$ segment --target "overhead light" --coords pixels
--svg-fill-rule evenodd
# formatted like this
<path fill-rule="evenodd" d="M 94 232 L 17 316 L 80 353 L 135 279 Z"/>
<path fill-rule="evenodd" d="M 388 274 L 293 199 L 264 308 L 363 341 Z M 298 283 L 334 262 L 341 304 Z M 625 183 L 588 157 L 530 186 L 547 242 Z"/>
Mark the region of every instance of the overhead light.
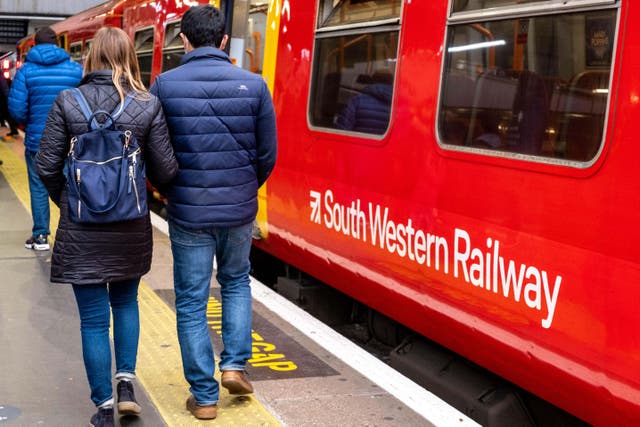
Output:
<path fill-rule="evenodd" d="M 457 46 L 452 47 L 448 48 L 448 52 L 458 52 L 470 50 L 480 49 L 490 47 L 506 45 L 506 40 L 493 40 L 495 41 L 490 41 L 465 45 Z"/>

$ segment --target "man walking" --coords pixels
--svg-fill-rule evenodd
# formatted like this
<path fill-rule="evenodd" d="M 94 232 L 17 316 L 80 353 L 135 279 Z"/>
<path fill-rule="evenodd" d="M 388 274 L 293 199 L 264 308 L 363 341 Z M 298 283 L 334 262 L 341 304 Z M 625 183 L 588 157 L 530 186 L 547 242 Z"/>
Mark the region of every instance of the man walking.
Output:
<path fill-rule="evenodd" d="M 253 224 L 257 211 L 257 191 L 270 175 L 275 164 L 277 147 L 275 115 L 272 100 L 266 84 L 260 76 L 234 66 L 223 50 L 227 41 L 223 14 L 214 6 L 194 6 L 184 14 L 181 24 L 181 35 L 186 53 L 182 59 L 181 66 L 159 75 L 150 91 L 161 99 L 179 166 L 178 175 L 165 190 L 168 201 L 169 230 L 173 255 L 178 337 L 181 349 L 184 373 L 192 393 L 186 404 L 188 410 L 198 419 L 212 419 L 216 417 L 219 386 L 214 377 L 215 368 L 213 351 L 206 314 L 214 256 L 217 261 L 217 280 L 221 285 L 222 307 L 222 336 L 224 348 L 220 356 L 221 384 L 232 394 L 248 394 L 254 391 L 243 369 L 252 352 L 250 269 L 249 255 L 251 246 Z"/>
<path fill-rule="evenodd" d="M 44 27 L 36 32 L 34 39 L 35 45 L 27 54 L 24 65 L 17 71 L 10 89 L 8 103 L 9 112 L 17 122 L 25 126 L 25 157 L 28 174 L 32 216 L 33 220 L 32 236 L 25 243 L 25 248 L 37 250 L 48 250 L 50 246 L 48 240 L 50 220 L 48 193 L 38 176 L 35 164 L 35 156 L 39 148 L 40 140 L 50 108 L 60 91 L 77 86 L 82 77 L 82 66 L 70 60 L 69 53 L 57 46 L 57 35 L 50 27 Z"/>

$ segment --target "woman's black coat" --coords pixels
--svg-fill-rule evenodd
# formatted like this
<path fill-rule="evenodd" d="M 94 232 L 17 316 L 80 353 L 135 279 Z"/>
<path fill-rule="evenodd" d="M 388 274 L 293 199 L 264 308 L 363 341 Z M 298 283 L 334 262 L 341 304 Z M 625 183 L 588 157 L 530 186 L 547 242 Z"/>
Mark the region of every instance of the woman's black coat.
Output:
<path fill-rule="evenodd" d="M 105 224 L 82 224 L 73 222 L 69 219 L 65 180 L 63 170 L 72 137 L 88 131 L 87 122 L 71 91 L 65 90 L 59 94 L 49 114 L 36 158 L 38 173 L 51 198 L 60 208 L 60 221 L 57 229 L 52 259 L 51 281 L 76 284 L 98 284 L 138 278 L 150 270 L 152 250 L 152 234 L 149 214 L 136 220 Z M 131 130 L 141 147 L 147 175 L 152 184 L 158 186 L 168 183 L 176 174 L 178 166 L 171 144 L 162 108 L 158 99 L 152 96 L 146 100 L 134 99 L 117 119 L 116 128 L 123 130 Z M 121 100 L 112 82 L 110 69 L 90 73 L 83 78 L 79 87 L 92 110 L 113 111 Z"/>

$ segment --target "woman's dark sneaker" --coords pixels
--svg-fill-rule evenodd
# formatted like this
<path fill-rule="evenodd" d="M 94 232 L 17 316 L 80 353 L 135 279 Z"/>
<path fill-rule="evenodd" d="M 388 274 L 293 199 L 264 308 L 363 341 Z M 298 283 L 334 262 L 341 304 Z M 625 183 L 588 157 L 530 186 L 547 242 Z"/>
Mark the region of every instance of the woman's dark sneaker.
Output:
<path fill-rule="evenodd" d="M 90 422 L 90 427 L 114 427 L 114 411 L 112 407 L 108 408 L 99 408 L 97 413 L 92 416 Z"/>
<path fill-rule="evenodd" d="M 133 386 L 131 381 L 120 380 L 117 386 L 117 391 L 118 401 L 117 405 L 119 414 L 122 415 L 139 415 L 141 412 L 141 408 L 137 402 L 135 398 Z"/>

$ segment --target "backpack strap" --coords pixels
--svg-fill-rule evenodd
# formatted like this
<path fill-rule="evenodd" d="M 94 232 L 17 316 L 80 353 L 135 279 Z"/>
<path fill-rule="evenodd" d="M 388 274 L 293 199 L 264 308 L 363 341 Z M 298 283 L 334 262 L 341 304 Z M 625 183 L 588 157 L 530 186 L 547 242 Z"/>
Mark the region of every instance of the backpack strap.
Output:
<path fill-rule="evenodd" d="M 81 91 L 77 88 L 73 88 L 72 92 L 78 103 L 86 119 L 89 123 L 91 129 L 94 130 L 100 127 L 95 119 L 93 111 L 90 108 L 86 100 Z"/>
<path fill-rule="evenodd" d="M 120 104 L 118 104 L 111 114 L 103 110 L 100 110 L 93 112 L 90 108 L 82 92 L 77 88 L 73 88 L 72 92 L 78 103 L 85 117 L 89 124 L 91 130 L 96 130 L 102 128 L 107 128 L 113 125 L 118 117 L 121 115 L 133 99 L 131 95 L 127 94 L 125 98 L 123 108 L 119 109 Z M 95 117 L 99 114 L 103 114 L 107 116 L 107 119 L 101 126 L 97 121 Z"/>
<path fill-rule="evenodd" d="M 115 108 L 108 119 L 103 126 L 108 128 L 111 124 L 115 124 L 115 123 L 117 119 L 126 109 L 132 100 L 133 98 L 131 95 L 127 94 L 125 98 L 124 103 L 122 107 L 122 109 L 119 109 L 120 104 L 117 104 Z"/>

